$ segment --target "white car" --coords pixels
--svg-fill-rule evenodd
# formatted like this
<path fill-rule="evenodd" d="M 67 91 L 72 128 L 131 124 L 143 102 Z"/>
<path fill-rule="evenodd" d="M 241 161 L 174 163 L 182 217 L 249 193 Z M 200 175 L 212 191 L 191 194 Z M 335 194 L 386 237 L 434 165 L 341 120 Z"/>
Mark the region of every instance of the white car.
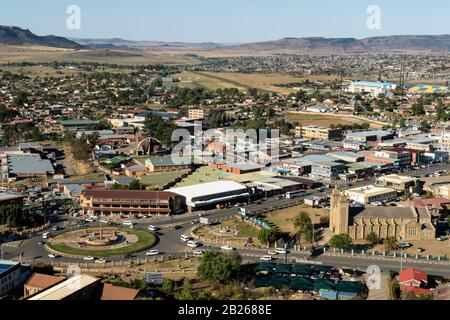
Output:
<path fill-rule="evenodd" d="M 262 261 L 270 261 L 268 262 L 272 261 L 273 257 L 272 259 L 272 256 L 270 256 L 266 255 L 268 256 L 263 256 L 259 259 Z"/>
<path fill-rule="evenodd" d="M 228 251 L 233 251 L 234 249 L 234 248 L 228 245 L 224 245 L 226 246 L 222 246 L 221 249 L 221 250 Z"/>
<path fill-rule="evenodd" d="M 159 251 L 157 250 L 150 250 L 146 252 L 146 255 L 149 256 L 154 256 L 159 255 Z"/>
<path fill-rule="evenodd" d="M 56 254 L 51 253 L 51 254 L 48 255 L 49 258 L 54 259 L 58 257 Z"/>
<path fill-rule="evenodd" d="M 155 226 L 151 225 L 149 225 L 148 228 L 148 230 L 154 232 L 159 230 L 159 228 Z"/>
<path fill-rule="evenodd" d="M 192 248 L 197 248 L 199 245 L 199 243 L 195 241 L 191 240 L 187 242 L 187 246 L 191 247 Z"/>
<path fill-rule="evenodd" d="M 107 261 L 103 259 L 98 259 L 94 262 L 97 264 L 105 264 Z"/>
<path fill-rule="evenodd" d="M 99 221 L 104 224 L 108 224 L 111 222 L 109 220 L 103 219 Z"/>
<path fill-rule="evenodd" d="M 270 256 L 276 255 L 279 253 L 275 251 L 268 251 L 268 255 L 272 255 Z"/>
<path fill-rule="evenodd" d="M 191 240 L 191 238 L 185 235 L 181 235 L 180 238 L 183 242 L 187 242 Z"/>
<path fill-rule="evenodd" d="M 195 256 L 193 257 L 203 257 L 203 251 L 194 251 L 193 255 Z"/>
<path fill-rule="evenodd" d="M 122 225 L 125 226 L 132 227 L 134 225 L 132 221 L 123 221 Z"/>
<path fill-rule="evenodd" d="M 285 254 L 289 252 L 285 249 L 283 248 L 276 248 L 275 251 L 279 254 Z"/>
<path fill-rule="evenodd" d="M 402 249 L 407 249 L 413 246 L 411 245 L 413 244 L 407 243 L 399 243 L 398 247 Z"/>
<path fill-rule="evenodd" d="M 87 256 L 82 259 L 85 261 L 94 261 L 95 259 L 95 258 L 91 256 Z"/>

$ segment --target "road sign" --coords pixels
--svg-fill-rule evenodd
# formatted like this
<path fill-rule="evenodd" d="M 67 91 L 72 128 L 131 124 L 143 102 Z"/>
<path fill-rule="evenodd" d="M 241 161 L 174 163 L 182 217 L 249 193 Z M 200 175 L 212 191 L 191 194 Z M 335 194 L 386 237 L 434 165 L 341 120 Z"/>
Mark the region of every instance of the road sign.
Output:
<path fill-rule="evenodd" d="M 162 273 L 147 273 L 145 276 L 146 282 L 149 284 L 156 284 L 160 285 L 163 284 L 163 278 Z"/>

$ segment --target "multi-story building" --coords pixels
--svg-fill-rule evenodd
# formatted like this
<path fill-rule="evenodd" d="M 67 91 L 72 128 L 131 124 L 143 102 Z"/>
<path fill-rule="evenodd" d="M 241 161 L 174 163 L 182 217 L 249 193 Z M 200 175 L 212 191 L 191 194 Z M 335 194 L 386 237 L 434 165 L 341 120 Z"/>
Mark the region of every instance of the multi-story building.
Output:
<path fill-rule="evenodd" d="M 394 90 L 397 88 L 397 85 L 390 83 L 375 82 L 361 81 L 357 81 L 359 82 L 355 82 L 351 83 L 347 90 L 348 92 L 353 93 L 369 94 L 372 96 L 376 97 L 381 94 L 385 94 L 385 95 Z"/>
<path fill-rule="evenodd" d="M 412 156 L 411 153 L 405 151 L 383 150 L 384 151 L 379 151 L 375 153 L 375 157 L 377 157 L 391 160 L 394 165 L 403 166 L 407 166 L 411 165 L 412 160 Z"/>
<path fill-rule="evenodd" d="M 369 204 L 377 202 L 392 201 L 398 199 L 398 195 L 396 190 L 390 188 L 378 187 L 372 185 L 368 185 L 370 186 L 361 187 L 348 190 L 344 191 L 344 193 L 349 199 L 362 204 Z"/>
<path fill-rule="evenodd" d="M 188 110 L 188 115 L 189 119 L 202 120 L 206 118 L 210 114 L 209 110 L 200 108 L 194 108 Z"/>
<path fill-rule="evenodd" d="M 311 140 L 340 140 L 343 138 L 342 131 L 341 129 L 328 128 L 315 126 L 303 126 L 301 127 L 296 127 L 296 132 L 300 133 L 300 136 L 306 139 Z"/>
<path fill-rule="evenodd" d="M 327 161 L 318 161 L 318 162 L 311 164 L 311 177 L 316 178 L 328 180 L 334 180 L 338 179 L 340 174 L 343 174 L 347 172 L 347 166 L 344 164 L 335 162 Z"/>
<path fill-rule="evenodd" d="M 26 268 L 22 266 L 20 262 L 4 260 L 0 260 L 0 297 L 4 296 L 10 293 L 15 290 L 22 285 L 25 280 L 29 275 L 31 268 Z"/>
<path fill-rule="evenodd" d="M 81 192 L 80 203 L 83 214 L 94 215 L 170 215 L 180 213 L 183 209 L 183 204 L 182 197 L 174 193 L 170 192 L 131 191 L 127 190 L 85 190 Z"/>
<path fill-rule="evenodd" d="M 394 189 L 400 192 L 404 192 L 411 191 L 412 188 L 416 186 L 417 182 L 417 179 L 415 178 L 405 176 L 401 176 L 397 175 L 393 174 L 395 175 L 390 175 L 378 177 L 376 180 L 376 185 L 380 187 L 385 187 Z"/>

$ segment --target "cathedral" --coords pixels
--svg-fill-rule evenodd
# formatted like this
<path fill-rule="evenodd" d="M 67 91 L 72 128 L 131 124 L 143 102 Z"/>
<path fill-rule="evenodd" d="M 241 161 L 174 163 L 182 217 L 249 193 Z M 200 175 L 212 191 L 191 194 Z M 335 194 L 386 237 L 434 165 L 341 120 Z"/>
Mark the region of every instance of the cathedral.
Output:
<path fill-rule="evenodd" d="M 439 212 L 427 207 L 413 208 L 415 207 L 351 207 L 348 197 L 336 188 L 331 194 L 330 230 L 335 234 L 349 234 L 353 240 L 365 240 L 368 234 L 375 233 L 380 239 L 386 239 L 390 237 L 395 237 L 399 240 L 406 241 L 429 240 L 434 240 L 436 236 L 435 217 L 439 215 Z"/>

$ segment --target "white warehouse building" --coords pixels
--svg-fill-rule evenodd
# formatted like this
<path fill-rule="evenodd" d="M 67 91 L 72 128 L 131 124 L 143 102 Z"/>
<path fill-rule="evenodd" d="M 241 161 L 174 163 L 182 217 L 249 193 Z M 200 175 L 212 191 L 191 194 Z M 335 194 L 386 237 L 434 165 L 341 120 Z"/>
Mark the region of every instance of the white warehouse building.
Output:
<path fill-rule="evenodd" d="M 190 211 L 194 209 L 216 205 L 234 201 L 242 199 L 247 200 L 250 195 L 247 187 L 239 183 L 232 181 L 216 181 L 214 182 L 206 183 L 190 186 L 170 189 L 169 191 L 184 197 L 186 205 Z"/>
<path fill-rule="evenodd" d="M 394 90 L 397 88 L 397 85 L 392 83 L 374 82 L 363 81 L 359 81 L 357 82 L 352 82 L 348 88 L 347 91 L 351 93 L 356 93 L 369 94 L 376 97 L 380 94 L 385 94 L 385 95 Z"/>

